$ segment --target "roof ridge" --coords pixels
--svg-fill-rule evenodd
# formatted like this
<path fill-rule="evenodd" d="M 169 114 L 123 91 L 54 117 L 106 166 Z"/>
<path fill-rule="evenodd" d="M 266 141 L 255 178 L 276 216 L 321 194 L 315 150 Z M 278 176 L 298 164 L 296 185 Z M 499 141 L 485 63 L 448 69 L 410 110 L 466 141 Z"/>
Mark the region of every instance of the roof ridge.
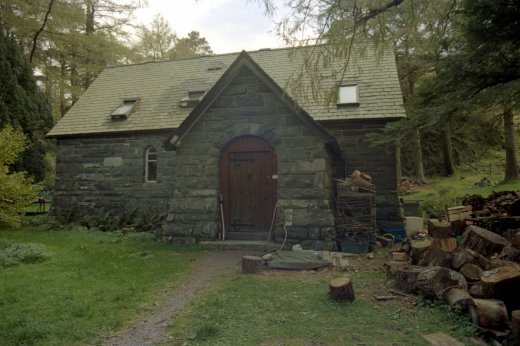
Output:
<path fill-rule="evenodd" d="M 233 52 L 224 53 L 209 55 L 201 55 L 190 57 L 180 58 L 158 61 L 148 61 L 136 63 L 124 64 L 109 66 L 105 67 L 105 69 L 112 68 L 117 68 L 135 66 L 151 64 L 162 64 L 175 62 L 179 61 L 194 60 L 205 58 L 214 58 L 228 56 L 237 55 L 241 53 L 242 51 L 246 51 L 248 54 L 260 52 L 278 51 L 285 50 L 290 50 L 306 48 L 317 46 L 320 45 L 308 45 L 306 46 L 294 46 L 288 47 L 266 48 L 261 48 L 253 50 L 244 50 Z"/>

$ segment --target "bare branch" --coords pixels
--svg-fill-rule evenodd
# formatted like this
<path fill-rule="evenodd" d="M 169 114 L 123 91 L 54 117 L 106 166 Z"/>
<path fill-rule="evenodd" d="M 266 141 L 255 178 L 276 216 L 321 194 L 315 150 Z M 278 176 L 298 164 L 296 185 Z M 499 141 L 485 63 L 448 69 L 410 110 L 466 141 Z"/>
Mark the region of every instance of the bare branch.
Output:
<path fill-rule="evenodd" d="M 50 0 L 49 3 L 47 11 L 45 15 L 44 20 L 41 26 L 37 32 L 35 34 L 33 38 L 33 43 L 29 58 L 29 62 L 32 63 L 32 60 L 37 46 L 37 42 L 39 35 L 43 32 L 48 20 L 48 18 L 52 10 L 53 4 L 55 0 Z"/>

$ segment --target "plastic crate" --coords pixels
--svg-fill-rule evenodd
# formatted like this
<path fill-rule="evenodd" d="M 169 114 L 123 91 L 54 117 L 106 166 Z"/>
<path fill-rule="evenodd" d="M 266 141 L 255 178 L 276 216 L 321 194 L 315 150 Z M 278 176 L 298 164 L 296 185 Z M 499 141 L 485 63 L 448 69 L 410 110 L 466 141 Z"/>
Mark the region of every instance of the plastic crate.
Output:
<path fill-rule="evenodd" d="M 398 243 L 404 240 L 407 236 L 405 228 L 401 227 L 385 227 L 387 228 L 383 228 L 384 233 L 388 233 L 394 236 L 394 243 Z"/>

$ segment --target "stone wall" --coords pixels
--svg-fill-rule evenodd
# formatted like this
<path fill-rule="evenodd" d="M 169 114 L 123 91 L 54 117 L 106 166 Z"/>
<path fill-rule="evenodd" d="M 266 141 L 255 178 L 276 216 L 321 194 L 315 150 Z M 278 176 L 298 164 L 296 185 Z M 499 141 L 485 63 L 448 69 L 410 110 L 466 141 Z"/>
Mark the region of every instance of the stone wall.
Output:
<path fill-rule="evenodd" d="M 366 138 L 365 134 L 380 131 L 389 120 L 380 119 L 366 120 L 362 120 L 338 122 L 325 122 L 321 123 L 336 139 L 342 150 L 345 161 L 345 173 L 348 177 L 353 171 L 357 169 L 371 175 L 376 186 L 376 204 L 377 220 L 380 227 L 389 227 L 402 225 L 402 221 L 397 190 L 397 185 L 395 161 L 395 146 L 374 147 L 370 145 Z"/>
<path fill-rule="evenodd" d="M 172 130 L 142 134 L 113 134 L 102 136 L 91 136 L 79 138 L 62 138 L 57 140 L 56 182 L 53 209 L 57 216 L 66 219 L 72 218 L 76 220 L 85 216 L 95 216 L 109 211 L 115 214 L 129 213 L 136 210 L 148 214 L 167 215 L 167 206 L 173 190 L 173 175 L 177 153 L 163 150 L 162 145 Z M 144 152 L 150 146 L 154 146 L 158 153 L 158 169 L 157 182 L 144 182 Z"/>
<path fill-rule="evenodd" d="M 177 166 L 175 172 L 175 188 L 165 229 L 166 235 L 173 238 L 195 239 L 216 239 L 219 228 L 220 217 L 218 200 L 219 188 L 219 163 L 221 151 L 229 141 L 239 136 L 248 135 L 257 136 L 267 141 L 276 150 L 278 173 L 278 208 L 284 211 L 278 213 L 275 234 L 279 241 L 283 236 L 283 226 L 286 216 L 290 219 L 287 223 L 289 241 L 296 242 L 307 239 L 316 240 L 333 231 L 334 220 L 331 205 L 331 160 L 323 143 L 293 112 L 256 77 L 248 70 L 244 69 L 212 104 L 183 139 L 177 149 Z"/>

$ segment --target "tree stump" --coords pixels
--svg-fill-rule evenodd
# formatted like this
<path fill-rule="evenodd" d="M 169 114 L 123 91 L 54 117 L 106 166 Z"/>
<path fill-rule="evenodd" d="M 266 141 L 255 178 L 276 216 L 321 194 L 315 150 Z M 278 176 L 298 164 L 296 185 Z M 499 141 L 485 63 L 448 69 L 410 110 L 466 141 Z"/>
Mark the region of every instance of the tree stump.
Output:
<path fill-rule="evenodd" d="M 386 279 L 388 280 L 392 280 L 396 278 L 397 272 L 399 269 L 410 265 L 410 262 L 402 261 L 397 261 L 392 260 L 384 262 L 383 266 L 386 272 Z"/>
<path fill-rule="evenodd" d="M 432 246 L 430 246 L 425 252 L 419 260 L 418 259 L 417 265 L 424 266 L 424 267 L 435 266 L 450 267 L 452 260 L 452 253 L 446 252 Z"/>
<path fill-rule="evenodd" d="M 451 228 L 451 224 L 449 221 L 433 219 L 429 219 L 427 222 L 428 228 L 428 234 L 433 238 L 439 238 L 437 239 L 452 237 L 453 233 Z"/>
<path fill-rule="evenodd" d="M 491 299 L 473 299 L 472 303 L 469 307 L 470 314 L 474 324 L 484 328 L 489 328 L 491 329 L 504 327 L 508 320 L 508 316 L 505 304 L 501 300 Z"/>
<path fill-rule="evenodd" d="M 262 268 L 262 259 L 261 257 L 253 256 L 243 256 L 242 259 L 242 273 L 252 273 L 254 274 L 259 272 Z"/>
<path fill-rule="evenodd" d="M 452 253 L 456 250 L 457 246 L 457 242 L 455 237 L 447 237 L 443 238 L 432 238 L 431 245 L 432 247 L 448 253 Z"/>
<path fill-rule="evenodd" d="M 495 233 L 489 231 L 483 228 L 473 225 L 467 226 L 467 228 L 463 236 L 461 244 L 461 249 L 471 249 L 483 256 L 488 257 L 494 254 L 501 252 L 504 247 L 508 244 L 508 241 L 504 238 Z"/>
<path fill-rule="evenodd" d="M 412 260 L 412 264 L 416 265 L 424 256 L 427 250 L 428 250 L 431 245 L 431 241 L 427 240 L 422 240 L 418 241 L 412 241 L 411 245 L 411 249 L 410 256 Z"/>
<path fill-rule="evenodd" d="M 418 266 L 413 266 L 413 265 L 397 269 L 396 275 L 395 280 L 396 278 L 396 286 L 398 289 L 407 293 L 416 293 L 417 289 L 417 280 L 419 273 L 425 268 Z"/>
<path fill-rule="evenodd" d="M 485 257 L 470 249 L 462 249 L 459 251 L 454 253 L 452 260 L 452 267 L 456 269 L 460 269 L 463 265 L 469 263 L 477 265 L 483 269 L 486 269 L 489 263 L 489 259 Z"/>
<path fill-rule="evenodd" d="M 470 263 L 465 263 L 460 269 L 460 273 L 465 277 L 468 282 L 475 282 L 480 280 L 483 269 L 478 266 L 478 265 Z"/>
<path fill-rule="evenodd" d="M 512 335 L 513 339 L 515 342 L 515 344 L 520 345 L 520 310 L 514 310 L 516 311 L 512 311 L 511 317 Z"/>
<path fill-rule="evenodd" d="M 460 288 L 450 288 L 446 293 L 446 301 L 450 307 L 458 306 L 462 308 L 462 309 L 466 309 L 468 307 L 472 300 L 472 298 L 469 293 L 465 290 Z"/>
<path fill-rule="evenodd" d="M 517 297 L 520 290 L 520 265 L 516 264 L 508 265 L 483 272 L 481 278 L 483 286 L 483 292 L 486 296 L 502 300 L 510 311 L 520 309 L 520 301 Z"/>
<path fill-rule="evenodd" d="M 436 266 L 424 268 L 417 277 L 417 291 L 426 297 L 431 298 L 436 298 L 440 300 L 445 300 L 445 294 L 448 289 L 453 288 L 460 288 L 466 290 L 468 288 L 466 279 L 459 273 L 444 267 Z"/>
<path fill-rule="evenodd" d="M 355 301 L 355 295 L 351 278 L 347 277 L 342 277 L 331 280 L 329 284 L 329 293 L 334 299 L 339 300 L 347 300 L 351 302 Z"/>

